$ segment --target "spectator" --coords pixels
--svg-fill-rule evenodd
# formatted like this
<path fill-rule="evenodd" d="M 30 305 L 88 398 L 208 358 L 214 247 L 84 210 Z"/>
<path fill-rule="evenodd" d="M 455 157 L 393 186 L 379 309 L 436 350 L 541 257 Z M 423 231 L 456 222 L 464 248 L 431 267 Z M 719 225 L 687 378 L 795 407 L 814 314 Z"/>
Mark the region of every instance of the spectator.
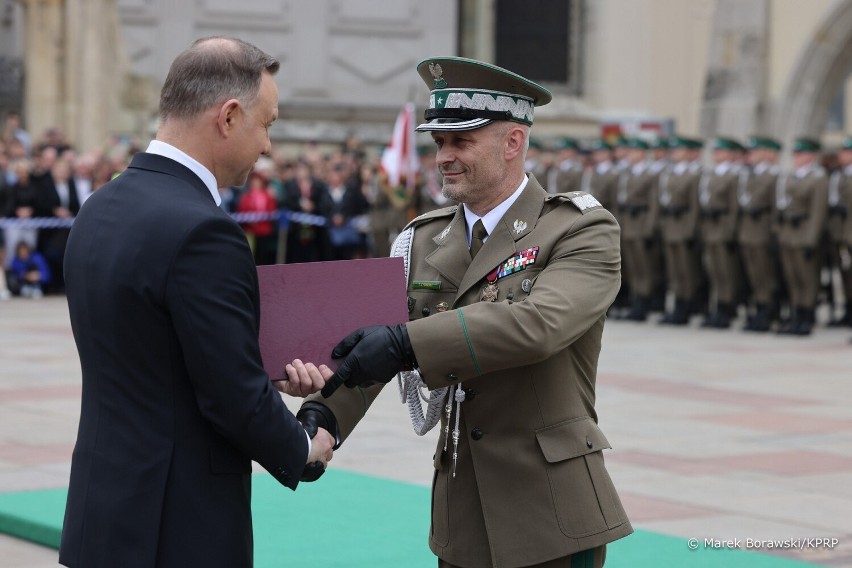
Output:
<path fill-rule="evenodd" d="M 91 156 L 79 156 L 74 161 L 74 170 L 73 181 L 76 192 L 78 202 L 81 206 L 91 194 L 93 190 L 93 177 L 95 165 L 95 159 Z"/>
<path fill-rule="evenodd" d="M 267 175 L 256 170 L 249 175 L 247 183 L 247 189 L 240 199 L 237 211 L 243 213 L 271 213 L 276 211 L 276 201 L 272 194 Z M 242 226 L 246 233 L 254 256 L 255 264 L 275 264 L 277 234 L 274 221 L 266 221 L 244 223 Z"/>
<path fill-rule="evenodd" d="M 38 188 L 30 178 L 31 164 L 29 160 L 23 159 L 14 162 L 11 166 L 16 181 L 8 190 L 6 208 L 6 216 L 21 219 L 28 219 L 34 217 L 38 203 Z M 25 241 L 32 249 L 36 249 L 38 230 L 34 228 L 9 227 L 5 228 L 5 238 L 8 259 L 15 255 L 11 247 L 20 241 Z"/>
<path fill-rule="evenodd" d="M 325 184 L 313 177 L 308 162 L 300 161 L 296 167 L 294 179 L 285 184 L 285 195 L 282 208 L 296 212 L 302 212 L 325 217 L 331 215 L 331 199 Z M 288 224 L 286 244 L 286 263 L 330 260 L 332 256 L 327 228 L 315 225 L 292 222 Z"/>
<path fill-rule="evenodd" d="M 32 248 L 26 241 L 21 241 L 16 245 L 15 255 L 11 263 L 11 270 L 17 282 L 18 296 L 39 300 L 43 295 L 43 287 L 49 284 L 51 275 L 47 262 L 43 256 Z"/>
<path fill-rule="evenodd" d="M 355 228 L 352 220 L 367 213 L 370 205 L 358 186 L 345 183 L 346 167 L 341 163 L 332 167 L 328 173 L 329 194 L 331 198 L 331 225 L 329 229 L 333 258 L 335 260 L 347 260 L 355 258 L 364 258 L 366 254 L 366 235 Z"/>
<path fill-rule="evenodd" d="M 75 180 L 71 176 L 71 163 L 63 159 L 55 162 L 48 175 L 41 178 L 39 185 L 39 202 L 36 214 L 40 217 L 53 217 L 59 219 L 66 220 L 76 216 L 80 208 Z M 64 254 L 70 228 L 44 228 L 39 231 L 38 249 L 44 256 L 47 261 L 51 271 L 55 276 L 50 286 L 43 291 L 50 293 L 55 292 L 60 293 L 64 292 L 63 264 Z"/>
<path fill-rule="evenodd" d="M 25 151 L 25 156 L 29 156 L 32 150 L 32 139 L 28 132 L 21 127 L 20 114 L 16 111 L 9 111 L 6 116 L 3 130 L 0 137 L 4 142 L 8 144 L 15 140 L 22 146 Z"/>

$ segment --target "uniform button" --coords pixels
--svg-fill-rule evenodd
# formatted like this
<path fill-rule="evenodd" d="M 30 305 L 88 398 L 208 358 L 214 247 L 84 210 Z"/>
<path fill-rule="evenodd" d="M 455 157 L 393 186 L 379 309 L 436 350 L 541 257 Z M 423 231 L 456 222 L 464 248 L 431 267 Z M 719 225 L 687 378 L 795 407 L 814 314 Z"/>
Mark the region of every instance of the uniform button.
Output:
<path fill-rule="evenodd" d="M 474 428 L 471 433 L 471 436 L 473 440 L 479 440 L 483 437 L 483 432 L 478 428 Z"/>
<path fill-rule="evenodd" d="M 474 390 L 472 389 L 463 389 L 463 391 L 465 395 L 465 401 L 472 401 L 478 393 Z"/>
<path fill-rule="evenodd" d="M 454 373 L 450 373 L 447 375 L 447 379 L 450 381 L 457 381 L 458 379 L 457 375 Z"/>
<path fill-rule="evenodd" d="M 589 437 L 587 437 L 586 440 L 586 444 L 589 449 L 593 448 L 593 444 Z"/>

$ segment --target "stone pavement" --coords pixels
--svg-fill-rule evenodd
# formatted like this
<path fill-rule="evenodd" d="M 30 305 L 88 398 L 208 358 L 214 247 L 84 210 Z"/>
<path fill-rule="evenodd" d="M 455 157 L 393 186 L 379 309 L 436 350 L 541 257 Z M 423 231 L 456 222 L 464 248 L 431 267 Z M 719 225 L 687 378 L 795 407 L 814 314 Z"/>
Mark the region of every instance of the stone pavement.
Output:
<path fill-rule="evenodd" d="M 606 328 L 598 382 L 598 409 L 601 426 L 615 449 L 607 452 L 607 464 L 635 527 L 654 531 L 700 541 L 695 554 L 707 554 L 705 539 L 740 539 L 744 549 L 749 539 L 838 538 L 835 548 L 811 546 L 815 543 L 803 540 L 801 549 L 762 550 L 829 566 L 852 568 L 852 346 L 847 343 L 852 331 L 820 328 L 808 339 L 723 331 L 610 321 Z M 66 486 L 79 409 L 80 371 L 63 297 L 49 297 L 39 301 L 15 299 L 0 303 L 0 492 Z M 393 385 L 385 391 L 351 439 L 338 452 L 331 466 L 426 485 L 430 484 L 435 432 L 418 439 L 409 425 Z M 55 567 L 57 552 L 0 535 L 0 565 L 21 568 Z"/>

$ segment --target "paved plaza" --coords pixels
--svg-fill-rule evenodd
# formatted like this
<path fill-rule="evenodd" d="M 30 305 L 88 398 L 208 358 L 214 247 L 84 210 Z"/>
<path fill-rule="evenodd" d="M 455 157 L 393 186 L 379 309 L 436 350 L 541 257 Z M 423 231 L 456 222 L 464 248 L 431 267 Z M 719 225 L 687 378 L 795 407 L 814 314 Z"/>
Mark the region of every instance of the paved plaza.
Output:
<path fill-rule="evenodd" d="M 607 464 L 635 527 L 683 538 L 685 548 L 690 538 L 698 539 L 697 555 L 710 553 L 711 540 L 739 539 L 742 549 L 752 540 L 837 538 L 833 549 L 804 539 L 797 549 L 764 547 L 763 551 L 824 565 L 852 568 L 852 346 L 848 342 L 852 331 L 820 328 L 809 338 L 751 334 L 735 330 L 727 331 L 664 327 L 660 325 L 609 321 L 599 367 L 597 407 L 601 426 L 614 448 L 606 453 Z M 80 372 L 64 298 L 49 297 L 39 301 L 16 299 L 0 303 L 0 492 L 66 487 L 79 410 Z M 426 485 L 431 482 L 435 432 L 421 439 L 412 432 L 394 385 L 390 385 L 332 463 L 333 467 Z M 56 565 L 57 552 L 0 535 L 0 567 L 40 568 Z M 293 409 L 299 401 L 287 401 Z"/>

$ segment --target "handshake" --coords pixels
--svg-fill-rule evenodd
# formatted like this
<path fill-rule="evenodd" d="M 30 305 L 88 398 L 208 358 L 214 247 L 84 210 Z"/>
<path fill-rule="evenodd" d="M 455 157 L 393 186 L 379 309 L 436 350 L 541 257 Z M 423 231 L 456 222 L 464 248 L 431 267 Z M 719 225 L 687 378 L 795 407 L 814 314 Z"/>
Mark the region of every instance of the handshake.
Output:
<path fill-rule="evenodd" d="M 405 325 L 401 324 L 390 326 L 373 326 L 361 328 L 350 334 L 334 347 L 332 354 L 333 359 L 343 359 L 335 373 L 323 364 L 319 367 L 296 360 L 285 368 L 289 380 L 276 382 L 277 388 L 285 394 L 301 397 L 320 391 L 323 397 L 328 398 L 342 385 L 351 388 L 387 383 L 400 371 L 414 369 L 417 365 Z M 322 475 L 337 446 L 337 423 L 333 414 L 324 404 L 308 400 L 299 410 L 297 417 L 312 440 L 311 450 L 301 481 L 314 481 Z"/>

